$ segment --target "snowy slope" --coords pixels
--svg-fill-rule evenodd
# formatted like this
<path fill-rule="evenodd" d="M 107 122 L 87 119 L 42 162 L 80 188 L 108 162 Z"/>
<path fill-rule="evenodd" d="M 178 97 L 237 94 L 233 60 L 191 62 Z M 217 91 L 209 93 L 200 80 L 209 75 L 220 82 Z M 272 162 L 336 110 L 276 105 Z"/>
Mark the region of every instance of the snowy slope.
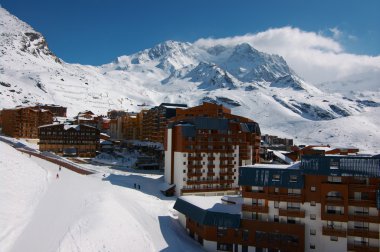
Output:
<path fill-rule="evenodd" d="M 3 202 L 8 204 L 0 204 L 0 237 L 1 251 L 37 251 L 41 252 L 64 251 L 105 251 L 109 252 L 126 251 L 202 251 L 200 245 L 189 237 L 173 215 L 172 207 L 176 198 L 167 198 L 161 195 L 159 191 L 162 175 L 135 174 L 124 172 L 113 172 L 103 179 L 102 173 L 86 176 L 77 174 L 63 168 L 60 172 L 57 166 L 48 162 L 22 154 L 0 141 L 0 148 L 3 152 L 0 156 L 0 195 Z M 141 192 L 132 188 L 134 183 L 141 185 Z M 56 172 L 60 175 L 59 179 L 55 178 Z"/>
<path fill-rule="evenodd" d="M 49 50 L 43 37 L 29 26 L 10 14 L 5 10 L 0 8 L 0 28 L 6 30 L 0 34 L 0 107 L 11 107 L 22 104 L 32 104 L 36 102 L 55 103 L 69 107 L 69 114 L 73 115 L 84 108 L 103 114 L 110 109 L 125 109 L 131 111 L 140 111 L 140 104 L 157 105 L 163 102 L 173 102 L 186 103 L 190 106 L 197 105 L 203 101 L 215 101 L 234 109 L 233 112 L 247 116 L 259 122 L 263 132 L 283 135 L 290 131 L 293 135 L 286 136 L 298 139 L 298 143 L 314 143 L 321 142 L 334 145 L 337 141 L 343 145 L 354 145 L 367 151 L 380 152 L 380 135 L 376 127 L 369 135 L 356 127 L 366 117 L 365 121 L 371 121 L 380 108 L 380 91 L 378 86 L 367 86 L 347 91 L 344 83 L 334 85 L 326 83 L 321 90 L 301 79 L 281 56 L 264 53 L 245 43 L 234 46 L 201 46 L 187 42 L 167 41 L 145 50 L 129 55 L 120 56 L 112 62 L 98 67 L 69 64 L 58 58 Z M 315 134 L 321 130 L 328 131 L 340 127 L 346 132 L 346 137 L 338 139 L 327 134 Z M 345 126 L 337 124 L 342 121 L 346 121 Z M 349 88 L 354 84 L 347 83 Z"/>

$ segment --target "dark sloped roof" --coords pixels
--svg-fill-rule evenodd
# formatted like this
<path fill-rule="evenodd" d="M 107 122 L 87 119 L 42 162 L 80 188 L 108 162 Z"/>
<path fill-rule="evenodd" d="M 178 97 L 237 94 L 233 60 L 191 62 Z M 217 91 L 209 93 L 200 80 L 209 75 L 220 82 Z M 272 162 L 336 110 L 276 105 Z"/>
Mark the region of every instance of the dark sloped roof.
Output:
<path fill-rule="evenodd" d="M 208 209 L 206 210 L 192 204 L 180 198 L 178 198 L 173 208 L 193 220 L 200 224 L 208 226 L 214 226 L 230 228 L 238 228 L 240 225 L 240 214 L 233 214 L 222 212 L 218 212 L 212 211 Z"/>

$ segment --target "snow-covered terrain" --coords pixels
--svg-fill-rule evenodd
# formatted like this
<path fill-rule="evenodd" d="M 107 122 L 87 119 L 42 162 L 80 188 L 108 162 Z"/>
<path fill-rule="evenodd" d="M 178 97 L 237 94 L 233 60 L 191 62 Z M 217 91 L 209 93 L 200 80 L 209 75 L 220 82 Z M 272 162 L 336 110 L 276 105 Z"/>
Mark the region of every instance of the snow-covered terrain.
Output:
<path fill-rule="evenodd" d="M 59 170 L 56 165 L 29 155 L 23 154 L 4 143 L 0 141 L 0 197 L 3 202 L 0 206 L 0 237 L 1 251 L 37 251 L 41 252 L 64 251 L 105 251 L 109 252 L 124 251 L 202 251 L 200 245 L 188 236 L 175 217 L 172 209 L 175 199 L 162 196 L 159 190 L 162 181 L 162 175 L 137 174 L 110 170 L 105 167 L 99 168 L 92 165 L 92 169 L 101 169 L 108 172 L 104 178 L 102 172 L 88 176 L 80 175 L 65 169 Z M 140 190 L 134 189 L 135 183 L 141 186 Z M 58 172 L 59 178 L 55 178 Z"/>
<path fill-rule="evenodd" d="M 191 107 L 203 101 L 210 101 L 220 103 L 232 109 L 233 113 L 246 116 L 258 121 L 263 132 L 297 139 L 296 143 L 315 144 L 319 143 L 343 146 L 356 146 L 364 151 L 380 152 L 380 132 L 378 128 L 378 116 L 380 112 L 380 85 L 368 85 L 362 86 L 358 83 L 325 83 L 319 86 L 322 90 L 300 78 L 291 68 L 283 57 L 258 51 L 251 44 L 245 43 L 230 46 L 222 45 L 211 46 L 174 41 L 167 41 L 129 56 L 120 56 L 113 62 L 97 67 L 65 63 L 50 51 L 43 36 L 0 7 L 0 108 L 12 107 L 22 104 L 33 104 L 37 102 L 52 103 L 67 106 L 69 115 L 73 115 L 84 108 L 103 114 L 110 109 L 125 109 L 131 111 L 138 111 L 142 108 L 141 104 L 158 105 L 163 102 L 187 103 Z"/>

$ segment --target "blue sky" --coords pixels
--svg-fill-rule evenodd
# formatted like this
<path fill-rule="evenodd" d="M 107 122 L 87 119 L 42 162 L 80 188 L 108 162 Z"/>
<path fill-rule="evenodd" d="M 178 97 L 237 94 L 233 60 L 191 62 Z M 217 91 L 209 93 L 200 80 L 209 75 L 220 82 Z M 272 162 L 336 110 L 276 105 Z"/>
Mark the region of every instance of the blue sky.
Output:
<path fill-rule="evenodd" d="M 296 0 L 290 1 L 233 1 L 221 0 L 217 1 L 205 0 L 179 1 L 169 0 L 165 1 L 143 0 L 136 1 L 110 0 L 67 0 L 63 1 L 23 0 L 0 0 L 0 4 L 10 12 L 29 24 L 45 36 L 52 51 L 67 62 L 98 65 L 110 62 L 118 56 L 131 54 L 169 39 L 193 42 L 200 38 L 219 38 L 254 34 L 265 31 L 271 28 L 278 28 L 288 26 L 298 28 L 302 31 L 313 32 L 319 35 L 332 38 L 340 44 L 345 52 L 376 56 L 380 55 L 380 1 L 354 1 L 350 0 L 340 1 L 302 1 Z"/>

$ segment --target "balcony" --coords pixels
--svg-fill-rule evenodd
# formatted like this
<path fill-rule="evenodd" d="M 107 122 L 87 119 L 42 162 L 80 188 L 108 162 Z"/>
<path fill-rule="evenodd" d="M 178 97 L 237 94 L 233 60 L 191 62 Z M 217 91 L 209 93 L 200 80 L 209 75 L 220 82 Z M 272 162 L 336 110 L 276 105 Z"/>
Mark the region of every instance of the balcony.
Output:
<path fill-rule="evenodd" d="M 350 236 L 363 237 L 377 239 L 379 239 L 379 232 L 377 231 L 371 231 L 366 228 L 357 228 L 353 229 L 348 229 L 347 235 L 348 234 Z"/>
<path fill-rule="evenodd" d="M 347 250 L 353 251 L 357 251 L 364 252 L 364 251 L 369 252 L 377 252 L 379 251 L 379 247 L 377 246 L 369 246 L 369 244 L 364 242 L 365 243 L 357 242 L 355 243 L 349 243 L 347 246 Z"/>
<path fill-rule="evenodd" d="M 188 159 L 190 161 L 198 161 L 202 160 L 202 156 L 189 156 Z"/>
<path fill-rule="evenodd" d="M 347 215 L 344 214 L 344 212 L 333 210 L 329 210 L 326 212 L 322 212 L 321 218 L 323 219 L 321 220 L 337 221 L 346 222 L 347 220 Z"/>
<path fill-rule="evenodd" d="M 352 198 L 350 199 L 349 200 L 349 204 L 350 206 L 367 207 L 376 207 L 376 201 L 374 200 L 357 199 Z"/>
<path fill-rule="evenodd" d="M 339 228 L 335 228 L 331 226 L 324 226 L 322 229 L 322 234 L 326 236 L 331 236 L 342 237 L 346 237 L 347 235 L 346 229 Z"/>
<path fill-rule="evenodd" d="M 278 201 L 293 202 L 301 203 L 302 201 L 302 194 L 286 194 L 270 193 L 272 194 L 268 194 L 268 200 Z"/>
<path fill-rule="evenodd" d="M 194 185 L 207 184 L 205 185 L 210 184 L 231 184 L 235 181 L 233 180 L 189 180 L 185 182 L 189 185 Z"/>
<path fill-rule="evenodd" d="M 227 172 L 220 172 L 220 176 L 233 176 L 234 174 L 234 172 L 229 171 Z"/>
<path fill-rule="evenodd" d="M 263 191 L 243 191 L 242 193 L 242 197 L 247 198 L 264 199 L 266 199 L 268 194 Z"/>
<path fill-rule="evenodd" d="M 201 169 L 202 167 L 202 165 L 198 165 L 188 164 L 187 168 L 188 167 L 190 169 Z"/>
<path fill-rule="evenodd" d="M 333 205 L 344 205 L 344 201 L 342 197 L 338 196 L 326 196 L 325 200 L 326 204 Z"/>
<path fill-rule="evenodd" d="M 264 206 L 254 205 L 243 204 L 242 207 L 242 211 L 256 212 L 259 213 L 268 213 L 269 209 L 268 206 Z"/>
<path fill-rule="evenodd" d="M 378 216 L 371 216 L 367 214 L 356 213 L 353 215 L 349 215 L 348 218 L 349 221 L 368 222 L 371 223 L 380 223 L 380 217 Z"/>
<path fill-rule="evenodd" d="M 222 191 L 223 192 L 228 191 L 232 191 L 236 192 L 240 189 L 239 188 L 233 187 L 221 187 L 217 188 L 185 188 L 181 189 L 181 194 L 188 193 L 193 193 L 210 192 L 218 192 Z"/>
<path fill-rule="evenodd" d="M 220 164 L 220 168 L 233 168 L 236 166 L 233 164 Z"/>
<path fill-rule="evenodd" d="M 305 216 L 305 211 L 298 208 L 289 208 L 285 209 L 279 209 L 279 215 L 282 216 L 295 217 L 300 218 L 304 218 Z"/>
<path fill-rule="evenodd" d="M 187 173 L 187 176 L 190 177 L 201 177 L 202 175 L 202 173 L 198 172 L 191 172 Z"/>
<path fill-rule="evenodd" d="M 373 185 L 359 184 L 350 184 L 349 187 L 349 191 L 354 192 L 364 192 L 375 191 L 377 189 L 377 185 Z"/>

